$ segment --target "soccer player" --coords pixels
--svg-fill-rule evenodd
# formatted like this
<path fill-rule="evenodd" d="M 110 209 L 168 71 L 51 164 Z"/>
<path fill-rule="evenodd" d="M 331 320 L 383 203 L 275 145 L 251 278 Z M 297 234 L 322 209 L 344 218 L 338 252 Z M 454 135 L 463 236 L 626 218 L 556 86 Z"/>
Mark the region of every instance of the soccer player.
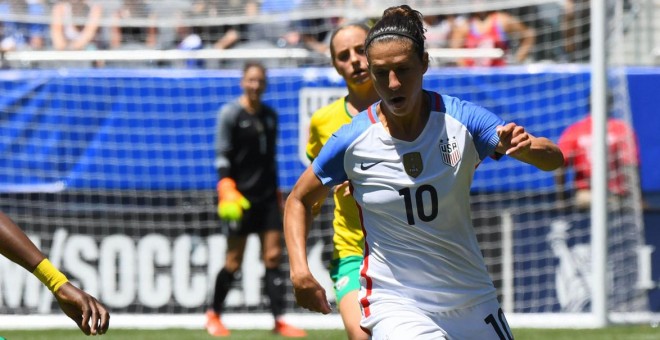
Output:
<path fill-rule="evenodd" d="M 354 116 L 379 99 L 367 70 L 367 62 L 364 50 L 364 44 L 369 28 L 365 24 L 351 23 L 338 28 L 332 35 L 330 41 L 330 52 L 333 66 L 345 81 L 348 92 L 347 95 L 320 109 L 312 115 L 310 126 L 310 135 L 307 147 L 307 155 L 312 162 L 318 155 L 322 147 L 334 132 L 341 126 L 350 122 Z M 334 232 L 333 239 L 334 248 L 330 269 L 331 278 L 334 284 L 334 290 L 340 313 L 349 339 L 368 339 L 368 335 L 360 327 L 360 309 L 357 298 L 359 287 L 359 268 L 362 261 L 364 238 L 355 201 L 347 190 L 347 182 L 335 187 L 334 194 L 335 209 L 333 223 Z"/>
<path fill-rule="evenodd" d="M 70 283 L 64 274 L 54 267 L 18 226 L 6 215 L 0 211 L 0 254 L 34 274 L 54 295 L 60 307 L 65 314 L 74 321 L 85 335 L 103 335 L 108 331 L 110 315 L 107 310 L 97 299 L 81 290 Z"/>
<path fill-rule="evenodd" d="M 216 156 L 215 164 L 219 178 L 217 186 L 219 199 L 218 214 L 226 223 L 227 244 L 225 265 L 217 275 L 212 306 L 207 312 L 207 321 L 206 328 L 209 334 L 215 336 L 229 336 L 230 332 L 223 324 L 220 319 L 225 299 L 241 265 L 248 235 L 257 232 L 261 241 L 263 261 L 266 269 L 265 278 L 265 291 L 269 298 L 271 311 L 275 319 L 274 333 L 288 337 L 306 337 L 306 332 L 283 321 L 285 302 L 284 276 L 280 269 L 282 253 L 282 206 L 278 188 L 276 159 L 277 115 L 274 109 L 262 102 L 262 96 L 266 88 L 266 70 L 263 65 L 256 63 L 246 63 L 240 83 L 243 93 L 239 98 L 223 106 L 218 113 L 215 144 Z"/>
<path fill-rule="evenodd" d="M 311 273 L 307 264 L 306 237 L 310 226 L 312 205 L 329 192 L 329 187 L 348 180 L 359 210 L 365 237 L 364 259 L 360 269 L 361 286 L 358 298 L 362 308 L 361 326 L 376 339 L 513 339 L 497 299 L 496 290 L 486 269 L 472 225 L 470 213 L 470 186 L 476 166 L 488 155 L 497 158 L 507 155 L 545 171 L 554 170 L 563 164 L 563 156 L 558 147 L 547 138 L 535 137 L 513 122 L 507 123 L 486 109 L 454 97 L 422 89 L 423 77 L 429 65 L 429 56 L 425 50 L 422 14 L 406 5 L 387 8 L 382 17 L 370 30 L 365 45 L 370 74 L 381 99 L 341 128 L 327 141 L 319 155 L 298 180 L 286 202 L 284 226 L 296 302 L 304 308 L 323 313 L 331 311 L 323 289 Z"/>

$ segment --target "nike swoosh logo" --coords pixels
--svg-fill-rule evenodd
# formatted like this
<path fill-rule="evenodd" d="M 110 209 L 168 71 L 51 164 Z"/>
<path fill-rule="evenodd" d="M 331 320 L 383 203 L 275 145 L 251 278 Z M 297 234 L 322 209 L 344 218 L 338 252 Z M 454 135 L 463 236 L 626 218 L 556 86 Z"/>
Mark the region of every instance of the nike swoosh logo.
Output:
<path fill-rule="evenodd" d="M 382 160 L 380 161 L 368 164 L 365 165 L 365 163 L 361 163 L 360 168 L 361 170 L 365 171 L 380 163 L 384 162 Z"/>

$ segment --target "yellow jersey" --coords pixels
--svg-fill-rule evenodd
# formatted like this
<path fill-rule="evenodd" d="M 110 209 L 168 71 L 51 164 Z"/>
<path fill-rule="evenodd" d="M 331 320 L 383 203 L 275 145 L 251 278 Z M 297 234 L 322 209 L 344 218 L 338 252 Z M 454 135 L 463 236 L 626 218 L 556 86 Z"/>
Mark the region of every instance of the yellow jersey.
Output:
<path fill-rule="evenodd" d="M 364 238 L 358 212 L 356 203 L 352 196 L 344 196 L 344 191 L 341 190 L 333 195 L 335 205 L 333 223 L 334 234 L 333 239 L 334 244 L 333 259 L 342 258 L 349 256 L 363 256 Z M 332 134 L 345 124 L 350 123 L 353 118 L 346 108 L 346 98 L 343 97 L 316 111 L 312 116 L 310 122 L 310 130 L 309 139 L 306 148 L 307 157 L 311 160 L 317 157 L 323 145 L 325 144 Z"/>

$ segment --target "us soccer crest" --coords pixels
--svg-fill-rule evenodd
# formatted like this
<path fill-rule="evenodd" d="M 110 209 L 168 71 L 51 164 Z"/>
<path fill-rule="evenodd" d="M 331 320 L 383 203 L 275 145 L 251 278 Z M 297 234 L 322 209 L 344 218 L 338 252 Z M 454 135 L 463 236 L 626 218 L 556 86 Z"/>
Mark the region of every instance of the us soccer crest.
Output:
<path fill-rule="evenodd" d="M 415 178 L 419 176 L 423 169 L 423 164 L 421 154 L 418 152 L 412 152 L 403 155 L 403 163 L 406 173 L 410 176 Z"/>
<path fill-rule="evenodd" d="M 448 139 L 446 143 L 442 140 L 440 140 L 439 147 L 442 155 L 442 159 L 444 163 L 452 167 L 454 167 L 460 162 L 461 158 L 461 152 L 455 137 L 452 137 L 452 139 Z"/>

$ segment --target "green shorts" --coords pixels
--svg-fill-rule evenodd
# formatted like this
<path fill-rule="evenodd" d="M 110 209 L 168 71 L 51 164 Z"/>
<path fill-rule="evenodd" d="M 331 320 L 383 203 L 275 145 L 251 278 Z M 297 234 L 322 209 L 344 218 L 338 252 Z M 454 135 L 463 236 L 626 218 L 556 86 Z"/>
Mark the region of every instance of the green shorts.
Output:
<path fill-rule="evenodd" d="M 360 286 L 359 275 L 360 267 L 363 257 L 361 256 L 348 256 L 348 257 L 332 260 L 330 266 L 330 276 L 334 284 L 333 286 L 337 303 L 339 303 L 343 297 L 343 296 L 352 291 L 359 290 Z"/>

